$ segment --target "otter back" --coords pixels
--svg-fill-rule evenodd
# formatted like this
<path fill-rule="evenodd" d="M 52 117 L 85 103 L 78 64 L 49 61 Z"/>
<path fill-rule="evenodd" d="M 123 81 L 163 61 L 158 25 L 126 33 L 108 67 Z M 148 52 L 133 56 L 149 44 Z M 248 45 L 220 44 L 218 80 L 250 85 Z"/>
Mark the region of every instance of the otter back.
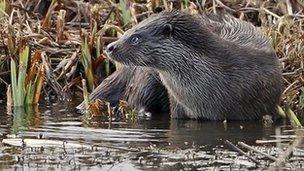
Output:
<path fill-rule="evenodd" d="M 274 114 L 282 91 L 282 76 L 279 62 L 267 38 L 249 23 L 224 15 L 212 15 L 194 16 L 186 13 L 174 11 L 175 12 L 165 12 L 154 15 L 130 29 L 118 40 L 110 44 L 106 51 L 110 58 L 126 65 L 132 65 L 144 67 L 151 69 L 159 74 L 162 82 L 169 93 L 171 105 L 171 113 L 173 117 L 177 117 L 185 116 L 195 119 L 205 119 L 218 120 L 229 119 L 236 120 L 256 119 L 266 114 Z M 174 114 L 177 111 L 185 114 Z"/>

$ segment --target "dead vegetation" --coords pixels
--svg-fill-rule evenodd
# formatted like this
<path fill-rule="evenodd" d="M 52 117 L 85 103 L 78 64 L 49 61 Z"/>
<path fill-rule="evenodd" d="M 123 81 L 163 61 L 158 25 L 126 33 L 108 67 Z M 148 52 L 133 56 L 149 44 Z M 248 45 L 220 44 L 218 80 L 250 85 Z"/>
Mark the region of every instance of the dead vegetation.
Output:
<path fill-rule="evenodd" d="M 273 45 L 282 64 L 285 86 L 282 103 L 283 107 L 289 107 L 299 115 L 303 114 L 304 104 L 304 66 L 303 61 L 304 41 L 304 2 L 300 0 L 272 1 L 273 0 L 261 1 L 248 0 L 244 1 L 235 0 L 231 1 L 221 0 L 174 0 L 170 1 L 158 0 L 122 0 L 116 1 L 106 0 L 102 1 L 98 0 L 91 1 L 79 0 L 74 1 L 68 0 L 0 0 L 0 91 L 0 99 L 5 99 L 5 91 L 8 85 L 12 86 L 12 96 L 21 92 L 20 97 L 11 98 L 15 105 L 38 103 L 41 93 L 45 99 L 57 99 L 66 100 L 71 99 L 74 95 L 81 96 L 82 90 L 82 79 L 85 79 L 89 92 L 97 86 L 101 81 L 115 70 L 115 64 L 111 64 L 103 53 L 104 46 L 115 40 L 129 28 L 153 13 L 163 10 L 179 9 L 193 13 L 216 12 L 227 12 L 239 18 L 250 22 L 259 27 L 272 39 Z M 27 56 L 22 57 L 23 50 L 29 48 Z M 95 101 L 90 107 L 97 111 L 95 104 L 101 104 Z M 26 57 L 25 62 L 19 59 Z M 15 65 L 15 72 L 11 67 Z"/>

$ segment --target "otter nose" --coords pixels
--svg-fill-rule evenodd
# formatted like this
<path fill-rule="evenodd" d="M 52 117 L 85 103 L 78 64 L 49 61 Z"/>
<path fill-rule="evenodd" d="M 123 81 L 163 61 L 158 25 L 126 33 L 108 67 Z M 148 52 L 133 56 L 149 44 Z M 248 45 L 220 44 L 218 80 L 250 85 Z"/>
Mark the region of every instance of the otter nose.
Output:
<path fill-rule="evenodd" d="M 112 53 L 116 48 L 115 42 L 110 43 L 112 44 L 107 45 L 106 51 L 109 53 Z"/>

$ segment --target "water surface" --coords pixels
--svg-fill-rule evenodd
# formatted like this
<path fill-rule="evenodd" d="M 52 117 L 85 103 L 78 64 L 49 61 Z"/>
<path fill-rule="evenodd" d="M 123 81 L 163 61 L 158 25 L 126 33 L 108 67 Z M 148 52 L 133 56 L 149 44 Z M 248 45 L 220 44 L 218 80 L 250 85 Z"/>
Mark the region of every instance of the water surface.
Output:
<path fill-rule="evenodd" d="M 136 122 L 103 122 L 97 118 L 89 120 L 81 114 L 75 109 L 76 103 L 63 104 L 59 103 L 54 103 L 50 104 L 43 104 L 38 107 L 29 109 L 17 108 L 12 111 L 8 111 L 4 105 L 0 106 L 0 153 L 0 165 L 2 169 L 35 169 L 39 168 L 44 169 L 93 169 L 115 170 L 168 169 L 181 168 L 192 165 L 190 168 L 198 165 L 202 168 L 209 168 L 229 166 L 229 162 L 222 160 L 215 162 L 217 155 L 222 156 L 229 156 L 240 157 L 237 153 L 225 150 L 224 141 L 228 140 L 234 143 L 242 141 L 250 145 L 255 145 L 256 140 L 268 139 L 284 126 L 283 123 L 277 123 L 270 126 L 265 126 L 260 122 L 230 122 L 226 123 L 220 122 L 206 122 L 190 120 L 171 120 L 165 115 L 139 118 Z M 257 168 L 249 160 L 249 164 L 238 164 L 238 168 L 243 165 L 247 168 Z M 199 157 L 186 157 L 192 153 Z M 200 163 L 195 165 L 194 164 L 197 158 Z"/>

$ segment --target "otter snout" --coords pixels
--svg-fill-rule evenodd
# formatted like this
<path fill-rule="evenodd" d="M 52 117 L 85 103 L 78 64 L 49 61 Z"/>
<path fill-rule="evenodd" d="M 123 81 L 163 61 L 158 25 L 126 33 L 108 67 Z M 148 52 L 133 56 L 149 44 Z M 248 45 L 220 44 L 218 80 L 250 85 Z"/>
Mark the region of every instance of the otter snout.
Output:
<path fill-rule="evenodd" d="M 113 43 L 108 44 L 106 48 L 106 53 L 109 55 L 113 53 L 116 49 L 117 45 L 116 46 L 116 42 L 111 42 Z"/>

